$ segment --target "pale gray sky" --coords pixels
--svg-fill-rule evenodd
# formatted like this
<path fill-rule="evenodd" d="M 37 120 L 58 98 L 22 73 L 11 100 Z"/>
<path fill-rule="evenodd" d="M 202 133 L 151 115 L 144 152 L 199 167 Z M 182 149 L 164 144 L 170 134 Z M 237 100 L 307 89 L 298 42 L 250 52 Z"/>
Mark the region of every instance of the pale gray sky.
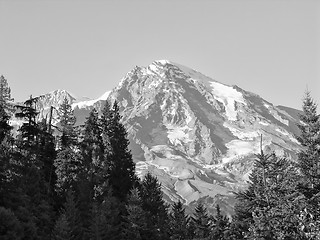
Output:
<path fill-rule="evenodd" d="M 0 73 L 6 77 L 12 89 L 12 93 L 16 100 L 25 100 L 30 94 L 37 95 L 58 89 L 65 89 L 79 96 L 86 96 L 96 98 L 116 86 L 124 75 L 136 65 L 145 66 L 158 59 L 167 59 L 195 69 L 225 84 L 236 85 L 246 90 L 255 92 L 276 105 L 280 104 L 300 109 L 302 97 L 307 86 L 316 101 L 320 104 L 320 1 L 314 0 L 226 0 L 222 1 L 208 0 L 168 0 L 164 1 L 144 0 L 121 0 L 107 1 L 89 0 L 85 1 L 59 0 L 54 1 L 40 0 L 19 1 L 15 0 L 0 0 Z"/>

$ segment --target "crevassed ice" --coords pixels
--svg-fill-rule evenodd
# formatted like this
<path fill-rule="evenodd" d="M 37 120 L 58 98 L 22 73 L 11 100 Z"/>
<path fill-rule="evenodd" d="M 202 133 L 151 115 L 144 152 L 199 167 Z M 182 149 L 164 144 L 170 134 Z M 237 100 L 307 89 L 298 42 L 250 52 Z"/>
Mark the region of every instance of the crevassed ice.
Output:
<path fill-rule="evenodd" d="M 244 130 L 243 129 L 241 130 L 238 129 L 230 126 L 228 124 L 224 123 L 223 126 L 229 129 L 233 135 L 237 137 L 242 140 L 252 140 L 260 136 L 260 131 L 247 131 L 247 132 Z"/>

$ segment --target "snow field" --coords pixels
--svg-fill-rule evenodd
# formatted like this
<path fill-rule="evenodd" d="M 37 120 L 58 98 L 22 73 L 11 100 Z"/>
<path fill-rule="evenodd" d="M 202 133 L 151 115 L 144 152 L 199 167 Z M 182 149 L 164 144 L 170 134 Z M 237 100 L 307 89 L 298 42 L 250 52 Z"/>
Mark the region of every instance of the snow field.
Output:
<path fill-rule="evenodd" d="M 177 125 L 173 125 L 169 124 L 165 126 L 168 129 L 167 134 L 168 134 L 167 136 L 171 144 L 175 146 L 179 145 L 183 145 L 189 143 L 193 141 L 191 138 L 190 140 L 189 131 L 193 131 L 191 130 L 193 129 L 187 126 L 181 127 Z"/>
<path fill-rule="evenodd" d="M 245 104 L 246 106 L 246 103 L 242 95 L 242 94 L 232 87 L 228 86 L 215 82 L 211 82 L 210 84 L 212 88 L 212 91 L 217 100 L 223 103 L 225 107 L 226 113 L 227 118 L 231 121 L 233 121 L 237 120 L 237 113 L 235 109 L 235 102 L 239 102 Z"/>

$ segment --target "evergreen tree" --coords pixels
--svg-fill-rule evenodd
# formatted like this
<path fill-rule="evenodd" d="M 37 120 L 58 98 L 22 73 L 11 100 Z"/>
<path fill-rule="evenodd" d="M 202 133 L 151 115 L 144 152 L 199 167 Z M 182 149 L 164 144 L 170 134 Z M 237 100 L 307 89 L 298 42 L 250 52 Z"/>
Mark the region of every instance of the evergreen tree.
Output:
<path fill-rule="evenodd" d="M 16 113 L 16 117 L 24 119 L 26 122 L 23 123 L 19 130 L 20 134 L 20 148 L 27 151 L 28 154 L 34 153 L 34 147 L 36 146 L 37 142 L 37 137 L 39 133 L 39 129 L 36 120 L 36 118 L 39 113 L 36 109 L 35 106 L 38 99 L 37 97 L 33 99 L 30 95 L 30 99 L 26 100 L 23 105 L 19 105 L 15 106 L 21 111 Z"/>
<path fill-rule="evenodd" d="M 51 132 L 49 132 L 48 126 L 45 121 L 44 118 L 42 122 L 38 124 L 39 130 L 38 144 L 37 149 L 37 160 L 41 162 L 41 169 L 40 169 L 42 176 L 44 184 L 43 188 L 45 189 L 47 193 L 51 195 L 52 198 L 55 192 L 54 190 L 57 178 L 55 172 L 54 159 L 55 161 L 56 155 L 55 144 L 54 137 Z"/>
<path fill-rule="evenodd" d="M 59 217 L 56 222 L 52 236 L 53 239 L 56 240 L 70 240 L 72 239 L 71 234 L 70 225 L 67 219 L 66 214 L 62 213 Z"/>
<path fill-rule="evenodd" d="M 6 112 L 2 105 L 0 105 L 0 143 L 2 143 L 5 139 L 6 137 L 7 139 L 9 138 L 9 134 L 12 128 L 9 124 L 10 117 Z"/>
<path fill-rule="evenodd" d="M 10 210 L 0 206 L 0 239 L 6 240 L 10 240 L 13 239 L 18 240 L 23 238 L 23 230 L 19 221 L 16 217 L 14 213 Z"/>
<path fill-rule="evenodd" d="M 121 225 L 120 208 L 120 204 L 118 200 L 114 197 L 110 188 L 109 188 L 102 203 L 94 202 L 93 205 L 91 214 L 91 224 L 89 230 L 90 235 L 90 239 L 101 240 L 115 240 L 122 239 Z"/>
<path fill-rule="evenodd" d="M 13 107 L 12 103 L 14 99 L 11 96 L 11 90 L 6 79 L 5 79 L 3 75 L 1 75 L 0 78 L 0 105 L 6 112 L 8 114 L 13 111 Z"/>
<path fill-rule="evenodd" d="M 65 97 L 58 110 L 59 121 L 59 125 L 58 129 L 61 133 L 61 135 L 58 139 L 58 151 L 56 159 L 54 160 L 55 172 L 57 176 L 56 187 L 57 192 L 60 194 L 60 197 L 64 198 L 66 193 L 71 189 L 75 190 L 76 188 L 75 184 L 79 179 L 80 174 L 83 169 L 82 164 L 83 166 L 82 158 L 79 152 L 77 138 L 77 134 L 74 126 L 76 122 L 75 116 L 71 106 Z"/>
<path fill-rule="evenodd" d="M 40 239 L 46 239 L 52 231 L 54 220 L 54 213 L 53 209 L 54 201 L 54 187 L 56 179 L 54 173 L 55 171 L 53 163 L 55 158 L 54 139 L 51 133 L 48 132 L 47 125 L 45 121 L 38 123 L 36 119 L 38 113 L 35 108 L 38 98 L 31 98 L 26 101 L 24 106 L 17 106 L 21 110 L 15 116 L 23 118 L 27 121 L 19 128 L 20 134 L 20 140 L 17 145 L 19 152 L 15 154 L 14 161 L 19 167 L 19 177 L 17 185 L 21 186 L 22 194 L 26 200 L 22 202 L 31 214 L 32 222 L 36 228 L 36 236 Z M 20 212 L 15 212 L 19 220 L 25 218 Z M 27 220 L 21 221 L 27 225 Z M 32 234 L 28 234 L 28 237 L 32 238 Z"/>
<path fill-rule="evenodd" d="M 70 235 L 70 240 L 74 240 L 79 239 L 81 235 L 83 230 L 81 224 L 80 213 L 78 207 L 78 202 L 76 201 L 75 194 L 72 189 L 67 192 L 66 202 L 64 204 L 64 208 L 62 213 L 64 214 L 67 222 Z"/>
<path fill-rule="evenodd" d="M 87 178 L 85 171 L 84 171 L 80 173 L 79 180 L 76 185 L 77 189 L 76 190 L 76 194 L 78 202 L 78 206 L 81 223 L 81 228 L 82 230 L 81 235 L 81 239 L 89 239 L 89 231 L 91 223 L 92 214 L 91 209 L 92 211 L 93 201 L 93 189 L 92 185 Z"/>
<path fill-rule="evenodd" d="M 56 186 L 56 188 L 57 192 L 63 195 L 71 189 L 77 189 L 76 184 L 79 180 L 82 170 L 83 172 L 82 158 L 80 154 L 74 150 L 70 148 L 66 148 L 66 149 L 59 151 L 55 160 L 54 159 L 55 171 L 57 177 Z"/>
<path fill-rule="evenodd" d="M 303 102 L 303 114 L 300 115 L 300 119 L 302 123 L 298 125 L 301 132 L 301 135 L 297 137 L 302 146 L 305 147 L 298 155 L 298 164 L 303 176 L 306 183 L 310 189 L 312 195 L 314 194 L 313 190 L 314 188 L 317 193 L 320 189 L 320 116 L 317 112 L 317 106 L 311 97 L 309 92 L 307 92 Z"/>
<path fill-rule="evenodd" d="M 121 122 L 121 117 L 119 112 L 119 108 L 117 103 L 115 101 L 111 110 L 108 101 L 102 113 L 101 121 L 102 125 L 102 134 L 103 140 L 105 147 L 105 157 L 107 161 L 108 177 L 110 186 L 112 187 L 114 196 L 115 196 L 121 201 L 125 200 L 129 192 L 134 185 L 136 181 L 135 170 L 135 165 L 132 159 L 132 156 L 128 148 L 129 144 L 129 140 L 127 138 L 127 134 L 126 130 L 124 126 Z"/>
<path fill-rule="evenodd" d="M 185 212 L 185 210 L 181 201 L 176 202 L 178 203 L 173 203 L 172 207 L 172 211 L 170 215 L 170 239 L 175 240 L 182 240 L 187 239 L 188 233 L 188 217 Z"/>
<path fill-rule="evenodd" d="M 126 231 L 128 238 L 128 239 L 135 240 L 141 240 L 145 233 L 147 228 L 146 221 L 147 223 L 147 217 L 145 212 L 142 208 L 142 202 L 138 188 L 134 188 L 130 193 L 126 207 L 127 213 L 126 219 L 128 223 L 128 225 Z"/>
<path fill-rule="evenodd" d="M 244 224 L 237 219 L 234 215 L 228 229 L 227 228 L 224 234 L 225 239 L 230 240 L 240 240 L 245 239 L 244 236 L 244 235 L 248 230 L 248 228 L 244 227 Z"/>
<path fill-rule="evenodd" d="M 109 101 L 106 101 L 104 107 L 102 111 L 102 115 L 100 119 L 100 124 L 102 128 L 102 137 L 105 148 L 105 157 L 107 160 L 110 154 L 111 156 L 112 148 L 110 139 L 113 135 L 114 137 L 113 129 L 112 129 L 113 115 L 114 115 L 110 105 Z M 110 163 L 111 165 L 111 160 Z"/>
<path fill-rule="evenodd" d="M 10 188 L 12 175 L 15 175 L 15 170 L 13 167 L 11 159 L 12 151 L 11 147 L 9 143 L 11 139 L 11 137 L 10 133 L 11 127 L 8 123 L 9 117 L 0 104 L 0 206 L 4 206 L 5 197 L 6 198 L 10 191 L 9 190 Z"/>
<path fill-rule="evenodd" d="M 91 211 L 92 216 L 91 217 L 92 220 L 90 228 L 90 239 L 95 240 L 100 240 L 107 239 L 107 238 L 111 231 L 112 226 L 109 224 L 107 219 L 103 212 L 97 205 L 97 203 L 94 203 Z"/>
<path fill-rule="evenodd" d="M 245 191 L 237 194 L 240 207 L 236 208 L 237 219 L 248 224 L 248 233 L 246 234 L 249 239 L 288 239 L 304 239 L 304 234 L 301 230 L 299 223 L 299 215 L 301 211 L 301 196 L 297 193 L 295 188 L 298 177 L 296 170 L 292 164 L 286 158 L 279 158 L 274 154 L 265 155 L 262 151 L 257 157 L 250 179 L 249 188 Z M 241 211 L 238 210 L 242 207 Z"/>
<path fill-rule="evenodd" d="M 63 150 L 68 147 L 70 147 L 76 144 L 76 133 L 75 129 L 76 117 L 74 116 L 74 112 L 67 98 L 64 98 L 64 99 L 58 110 L 59 122 L 61 127 L 59 128 L 58 128 L 62 135 L 61 134 L 60 141 L 60 148 Z"/>
<path fill-rule="evenodd" d="M 81 146 L 82 152 L 83 162 L 87 176 L 87 178 L 91 185 L 93 189 L 93 196 L 95 199 L 99 197 L 101 202 L 101 200 L 106 189 L 105 188 L 107 184 L 107 170 L 105 165 L 106 163 L 104 159 L 104 146 L 101 134 L 101 130 L 98 119 L 98 113 L 94 108 L 90 113 L 89 117 L 85 123 L 84 136 Z"/>
<path fill-rule="evenodd" d="M 210 228 L 211 228 L 210 224 L 210 220 L 206 207 L 200 202 L 198 202 L 195 208 L 194 216 L 192 217 L 192 221 L 195 229 L 194 230 L 194 234 L 197 239 L 199 238 L 200 239 L 208 238 L 210 233 Z"/>
<path fill-rule="evenodd" d="M 17 152 L 13 151 L 13 149 L 9 149 L 2 143 L 0 146 L 0 163 L 1 169 L 0 178 L 0 205 L 10 211 L 11 210 L 19 222 L 21 227 L 20 231 L 24 239 L 35 239 L 37 235 L 37 229 L 36 222 L 37 218 L 33 212 L 33 207 L 31 198 L 28 194 L 29 188 L 35 186 L 31 184 L 29 180 L 30 166 L 23 163 L 27 162 L 24 156 Z M 0 220 L 1 223 L 5 223 L 5 220 Z M 16 233 L 20 236 L 20 233 Z"/>
<path fill-rule="evenodd" d="M 213 226 L 210 235 L 211 238 L 216 240 L 231 239 L 228 237 L 227 239 L 226 237 L 228 230 L 229 226 L 229 222 L 228 218 L 221 213 L 220 207 L 217 203 L 216 208 L 216 213 L 214 217 L 213 218 Z"/>
<path fill-rule="evenodd" d="M 146 212 L 147 222 L 146 220 L 147 225 L 147 229 L 146 236 L 143 236 L 143 239 L 147 239 L 151 238 L 156 239 L 168 239 L 168 222 L 167 207 L 163 199 L 163 193 L 161 189 L 161 185 L 158 181 L 156 177 L 154 177 L 149 173 L 147 173 L 142 181 L 140 189 L 140 195 L 142 202 L 142 209 Z"/>
<path fill-rule="evenodd" d="M 95 205 L 99 208 L 104 198 L 105 191 L 102 191 L 102 186 L 104 186 L 108 183 L 102 181 L 101 169 L 104 159 L 104 148 L 99 124 L 97 111 L 93 109 L 90 114 L 85 123 L 83 132 L 82 141 L 80 144 L 81 164 L 81 171 L 76 174 L 78 174 L 77 191 L 79 203 L 79 209 L 82 223 L 85 234 L 89 234 L 90 231 L 92 218 L 100 221 L 101 217 L 95 215 L 93 206 Z M 83 238 L 89 238 L 89 235 L 84 235 Z"/>
<path fill-rule="evenodd" d="M 299 186 L 299 190 L 306 197 L 305 206 L 305 215 L 303 220 L 304 224 L 303 225 L 305 230 L 310 236 L 317 235 L 320 230 L 320 154 L 320 116 L 317 112 L 317 105 L 313 100 L 309 92 L 307 92 L 303 101 L 303 112 L 300 116 L 301 124 L 297 125 L 301 131 L 301 135 L 297 137 L 303 148 L 298 155 L 298 166 L 302 176 Z"/>

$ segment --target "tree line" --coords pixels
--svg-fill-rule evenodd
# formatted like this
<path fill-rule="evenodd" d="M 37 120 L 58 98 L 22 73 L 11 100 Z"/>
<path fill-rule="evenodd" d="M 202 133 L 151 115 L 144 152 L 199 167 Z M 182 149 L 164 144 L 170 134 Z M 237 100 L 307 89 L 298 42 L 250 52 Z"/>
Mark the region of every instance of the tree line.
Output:
<path fill-rule="evenodd" d="M 204 239 L 208 240 L 247 239 L 265 240 L 282 239 L 320 239 L 320 120 L 316 104 L 308 92 L 303 99 L 303 112 L 299 126 L 301 133 L 297 138 L 303 147 L 294 161 L 261 151 L 257 156 L 247 189 L 241 192 L 235 193 L 237 201 L 233 218 L 225 217 L 217 204 L 215 214 L 209 214 L 207 208 L 199 201 L 192 213 L 188 215 L 181 200 L 170 205 L 164 201 L 160 182 L 148 172 L 141 180 L 135 173 L 135 166 L 130 152 L 126 129 L 122 123 L 117 102 L 112 103 L 106 102 L 100 115 L 95 108 L 90 113 L 83 126 L 76 126 L 76 119 L 70 104 L 66 98 L 58 108 L 59 123 L 55 126 L 51 126 L 51 119 L 37 119 L 36 98 L 31 97 L 22 104 L 14 107 L 10 88 L 5 78 L 1 75 L 0 80 L 0 239 L 72 239 L 158 240 Z M 15 112 L 16 117 L 24 120 L 17 133 L 13 134 L 9 121 Z M 54 131 L 59 133 L 56 137 Z"/>

